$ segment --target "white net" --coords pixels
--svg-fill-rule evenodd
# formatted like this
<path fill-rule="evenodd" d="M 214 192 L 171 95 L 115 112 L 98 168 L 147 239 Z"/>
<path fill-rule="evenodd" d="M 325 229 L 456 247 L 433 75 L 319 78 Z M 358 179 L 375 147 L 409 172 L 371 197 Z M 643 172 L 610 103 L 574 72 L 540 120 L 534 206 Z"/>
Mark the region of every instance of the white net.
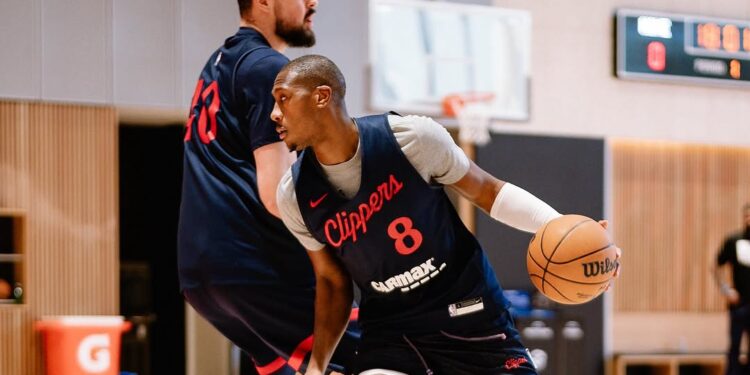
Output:
<path fill-rule="evenodd" d="M 491 111 L 490 102 L 486 101 L 478 101 L 474 102 L 466 102 L 464 106 L 457 111 L 456 117 L 459 129 L 459 140 L 463 142 L 469 142 L 479 146 L 483 146 L 490 142 L 490 135 Z"/>

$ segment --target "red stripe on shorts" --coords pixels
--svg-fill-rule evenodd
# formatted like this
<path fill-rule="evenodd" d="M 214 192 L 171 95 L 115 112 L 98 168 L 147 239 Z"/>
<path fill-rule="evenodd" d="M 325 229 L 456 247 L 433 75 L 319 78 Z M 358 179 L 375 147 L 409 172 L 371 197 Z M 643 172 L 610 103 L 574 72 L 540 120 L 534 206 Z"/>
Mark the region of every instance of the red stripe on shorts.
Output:
<path fill-rule="evenodd" d="M 279 357 L 267 365 L 261 366 L 256 366 L 256 369 L 259 375 L 268 375 L 273 373 L 277 371 L 286 365 L 286 361 L 281 357 Z"/>
<path fill-rule="evenodd" d="M 313 342 L 313 336 L 311 335 L 300 343 L 296 348 L 286 363 L 295 370 L 298 371 L 306 355 L 312 350 Z M 280 356 L 276 360 L 262 367 L 255 367 L 260 375 L 269 375 L 283 367 L 285 362 Z M 357 321 L 359 314 L 359 308 L 353 308 L 350 314 L 349 321 Z"/>
<path fill-rule="evenodd" d="M 290 357 L 288 361 L 289 366 L 298 371 L 307 353 L 311 351 L 313 344 L 313 336 L 311 335 L 300 343 L 294 351 Z"/>

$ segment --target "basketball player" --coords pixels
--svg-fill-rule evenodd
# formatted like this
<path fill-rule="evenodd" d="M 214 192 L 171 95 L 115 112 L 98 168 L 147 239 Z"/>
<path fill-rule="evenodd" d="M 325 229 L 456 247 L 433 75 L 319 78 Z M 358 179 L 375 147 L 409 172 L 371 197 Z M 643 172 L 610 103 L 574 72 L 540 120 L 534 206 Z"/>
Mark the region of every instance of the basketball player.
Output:
<path fill-rule="evenodd" d="M 321 373 L 346 325 L 352 298 L 351 280 L 355 280 L 362 294 L 359 322 L 363 331 L 354 373 L 368 374 L 537 374 L 531 359 L 508 313 L 508 303 L 482 249 L 473 235 L 466 229 L 440 186 L 449 186 L 504 223 L 532 233 L 559 214 L 553 208 L 519 187 L 497 180 L 469 160 L 442 126 L 426 117 L 385 114 L 352 119 L 348 115 L 344 99 L 346 88 L 344 78 L 334 63 L 322 56 L 304 56 L 289 63 L 279 74 L 272 90 L 276 103 L 272 115 L 281 138 L 291 150 L 305 151 L 281 180 L 277 196 L 283 221 L 308 251 L 317 277 L 316 323 L 313 356 L 307 374 Z"/>
<path fill-rule="evenodd" d="M 196 86 L 184 139 L 184 173 L 178 238 L 180 283 L 186 300 L 224 335 L 251 356 L 260 374 L 292 374 L 305 367 L 305 359 L 311 349 L 314 305 L 314 275 L 309 258 L 278 217 L 275 195 L 279 179 L 295 158 L 280 140 L 269 117 L 274 103 L 271 93 L 274 77 L 289 60 L 281 54 L 288 46 L 312 46 L 315 41 L 312 25 L 317 0 L 239 0 L 241 22 L 239 30 L 209 57 Z M 352 358 L 357 333 L 346 334 L 335 363 L 340 365 Z M 331 366 L 340 371 L 341 366 Z"/>
<path fill-rule="evenodd" d="M 730 235 L 726 238 L 717 258 L 714 274 L 728 305 L 730 318 L 730 347 L 728 353 L 727 375 L 736 375 L 750 373 L 750 365 L 742 365 L 739 360 L 740 354 L 740 346 L 743 334 L 750 333 L 750 202 L 742 208 L 744 227 L 742 232 Z M 732 283 L 729 283 L 726 273 L 731 270 Z"/>

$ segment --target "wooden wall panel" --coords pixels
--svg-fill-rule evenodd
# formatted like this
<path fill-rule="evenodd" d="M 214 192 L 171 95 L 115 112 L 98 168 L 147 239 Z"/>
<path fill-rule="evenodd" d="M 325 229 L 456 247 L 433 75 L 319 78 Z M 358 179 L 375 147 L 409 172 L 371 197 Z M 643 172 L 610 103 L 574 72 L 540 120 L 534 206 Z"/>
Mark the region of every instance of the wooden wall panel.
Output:
<path fill-rule="evenodd" d="M 118 313 L 118 171 L 117 126 L 115 109 L 108 107 L 77 106 L 58 104 L 0 102 L 0 208 L 20 209 L 26 213 L 26 237 L 25 256 L 26 280 L 24 305 L 0 305 L 0 375 L 41 375 L 43 371 L 39 335 L 33 331 L 33 322 L 45 315 L 110 315 Z"/>
<path fill-rule="evenodd" d="M 117 214 L 117 131 L 114 111 L 108 108 L 42 104 L 33 104 L 30 113 L 29 137 L 34 141 L 30 147 L 30 185 L 33 197 L 28 207 L 30 247 L 29 272 L 31 286 L 37 294 L 29 297 L 36 311 L 44 311 L 49 314 L 117 314 Z M 53 289 L 55 293 L 44 293 Z"/>
<path fill-rule="evenodd" d="M 613 187 L 612 191 L 614 235 L 617 243 L 623 250 L 623 273 L 614 292 L 615 311 L 706 312 L 721 311 L 725 308 L 711 274 L 717 252 L 725 235 L 741 228 L 741 206 L 750 200 L 750 149 L 653 142 L 615 140 L 611 142 Z"/>
<path fill-rule="evenodd" d="M 34 346 L 32 321 L 28 309 L 24 306 L 5 306 L 0 309 L 0 374 L 21 374 L 34 373 L 29 371 L 32 358 L 35 351 Z"/>
<path fill-rule="evenodd" d="M 21 103 L 0 102 L 0 208 L 4 208 L 4 212 L 17 211 L 28 204 L 28 138 L 27 134 L 28 126 L 28 105 Z M 35 367 L 32 363 L 32 357 L 36 351 L 33 338 L 32 321 L 27 305 L 0 305 L 0 374 L 26 374 Z"/>
<path fill-rule="evenodd" d="M 0 102 L 0 207 L 25 207 L 27 201 L 26 197 L 28 177 L 28 138 L 27 134 L 28 112 L 28 105 L 17 103 Z"/>

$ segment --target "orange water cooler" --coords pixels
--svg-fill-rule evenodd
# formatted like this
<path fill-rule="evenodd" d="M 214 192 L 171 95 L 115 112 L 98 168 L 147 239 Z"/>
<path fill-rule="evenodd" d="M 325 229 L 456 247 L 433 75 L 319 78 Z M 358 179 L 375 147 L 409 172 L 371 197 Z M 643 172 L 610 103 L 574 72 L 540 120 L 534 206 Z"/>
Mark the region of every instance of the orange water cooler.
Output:
<path fill-rule="evenodd" d="M 43 336 L 46 375 L 119 375 L 119 369 L 121 337 L 122 333 L 130 329 L 132 323 L 124 321 L 121 316 L 57 316 L 45 317 L 36 323 L 35 327 Z"/>

